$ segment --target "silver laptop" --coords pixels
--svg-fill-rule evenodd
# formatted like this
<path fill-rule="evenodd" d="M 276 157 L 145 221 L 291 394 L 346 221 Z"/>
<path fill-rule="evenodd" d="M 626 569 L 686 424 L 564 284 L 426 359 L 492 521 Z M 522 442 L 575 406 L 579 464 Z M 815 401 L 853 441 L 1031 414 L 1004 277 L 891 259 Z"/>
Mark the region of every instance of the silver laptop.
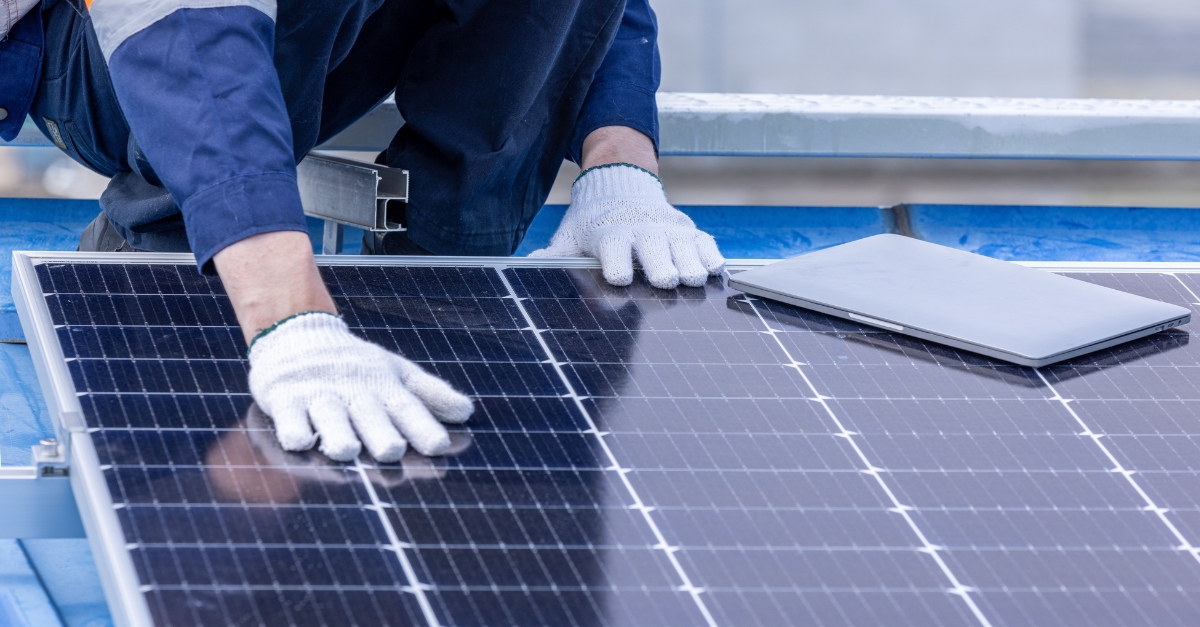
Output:
<path fill-rule="evenodd" d="M 732 275 L 729 285 L 746 293 L 1027 366 L 1039 367 L 1142 337 L 1190 322 L 1190 310 L 1043 271 L 897 235 L 878 235 Z"/>

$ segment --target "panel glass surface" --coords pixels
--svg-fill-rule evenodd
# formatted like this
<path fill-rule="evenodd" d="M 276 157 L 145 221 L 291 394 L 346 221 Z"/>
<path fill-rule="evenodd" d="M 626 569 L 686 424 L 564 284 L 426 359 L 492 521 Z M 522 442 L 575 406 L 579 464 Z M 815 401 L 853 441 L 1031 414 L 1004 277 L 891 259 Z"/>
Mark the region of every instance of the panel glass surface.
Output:
<path fill-rule="evenodd" d="M 452 454 L 431 460 L 412 453 L 398 464 L 334 463 L 315 453 L 285 454 L 246 391 L 245 345 L 221 285 L 186 266 L 52 264 L 36 268 L 114 505 L 138 578 L 152 615 L 160 625 L 401 625 L 1195 625 L 1200 617 L 1200 354 L 1186 327 L 1040 370 L 1019 367 L 742 295 L 715 278 L 702 288 L 610 287 L 592 269 L 336 266 L 321 271 L 353 331 L 413 359 L 477 398 L 477 413 L 453 434 Z M 1114 274 L 1076 277 L 1196 309 L 1199 283 L 1184 275 Z"/>

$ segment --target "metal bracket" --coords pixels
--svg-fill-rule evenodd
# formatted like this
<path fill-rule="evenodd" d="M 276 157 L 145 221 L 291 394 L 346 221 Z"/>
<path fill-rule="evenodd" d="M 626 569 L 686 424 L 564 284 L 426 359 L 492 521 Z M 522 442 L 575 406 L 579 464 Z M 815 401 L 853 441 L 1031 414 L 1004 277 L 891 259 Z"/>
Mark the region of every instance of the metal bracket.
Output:
<path fill-rule="evenodd" d="M 69 473 L 69 467 L 65 453 L 65 449 L 54 437 L 41 440 L 39 444 L 33 446 L 33 459 L 38 477 L 67 477 Z"/>
<path fill-rule="evenodd" d="M 345 229 L 344 225 L 331 220 L 325 220 L 324 225 L 322 248 L 322 254 L 331 255 L 341 254 L 343 249 Z"/>
<path fill-rule="evenodd" d="M 54 438 L 47 438 L 32 447 L 34 466 L 0 468 L 0 500 L 5 506 L 5 514 L 0 519 L 0 538 L 85 538 L 85 532 L 68 476 L 68 465 L 62 445 Z"/>
<path fill-rule="evenodd" d="M 319 153 L 311 153 L 298 165 L 297 172 L 301 200 L 306 214 L 326 221 L 323 250 L 324 254 L 338 254 L 342 250 L 344 226 L 353 226 L 367 231 L 380 232 L 404 231 L 406 227 L 404 218 L 409 192 L 409 175 L 407 171 L 352 160 Z"/>

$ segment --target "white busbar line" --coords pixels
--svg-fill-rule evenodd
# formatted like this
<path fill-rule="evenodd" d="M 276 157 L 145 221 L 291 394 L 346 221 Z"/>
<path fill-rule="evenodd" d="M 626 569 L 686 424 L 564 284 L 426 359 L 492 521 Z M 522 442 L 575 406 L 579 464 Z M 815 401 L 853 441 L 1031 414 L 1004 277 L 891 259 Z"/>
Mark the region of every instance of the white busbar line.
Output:
<path fill-rule="evenodd" d="M 957 596 L 963 600 L 982 627 L 991 627 L 991 623 L 979 607 L 970 593 L 977 590 L 961 583 L 939 553 L 945 548 L 931 543 L 912 517 L 910 512 L 913 508 L 902 503 L 884 479 L 883 469 L 873 464 L 855 439 L 857 433 L 846 428 L 827 401 L 831 398 L 819 392 L 799 362 L 792 356 L 791 352 L 778 336 L 778 331 L 770 325 L 754 303 L 754 299 L 746 297 L 744 302 L 750 305 L 759 319 L 791 363 L 784 366 L 793 368 L 801 377 L 814 395 L 812 401 L 819 403 L 838 429 L 833 435 L 844 438 L 849 443 L 864 466 L 863 473 L 873 477 L 891 502 L 893 506 L 890 510 L 902 516 L 921 544 L 918 550 L 931 556 L 949 582 L 948 592 Z"/>
<path fill-rule="evenodd" d="M 1167 516 L 1168 509 L 1159 506 L 1134 478 L 1136 471 L 1126 469 L 1103 441 L 1104 434 L 1093 431 L 1071 405 L 1070 400 L 1063 397 L 1049 381 L 1040 369 L 1035 369 L 1040 379 L 1054 395 L 1050 400 L 1059 401 L 1083 430 L 1080 435 L 1088 437 L 1094 442 L 1113 465 L 1111 471 L 1122 476 L 1145 502 L 1144 511 L 1153 512 L 1179 542 L 1176 550 L 1188 552 L 1195 560 L 1200 561 L 1200 549 L 1191 543 Z"/>
<path fill-rule="evenodd" d="M 656 542 L 654 548 L 663 551 L 683 584 L 675 588 L 690 594 L 709 627 L 717 627 L 716 622 L 701 596 L 704 590 L 694 585 L 676 556 L 674 548 L 667 540 L 642 499 L 628 477 L 630 470 L 623 467 L 603 437 L 599 435 L 600 430 L 556 358 L 518 295 L 501 268 L 495 268 L 497 272 L 546 355 L 551 361 L 556 372 L 571 398 L 587 422 L 590 432 L 596 435 L 596 439 L 611 464 L 606 470 L 616 471 L 631 498 L 634 502 L 633 508 L 638 510 L 654 535 Z"/>
<path fill-rule="evenodd" d="M 401 541 L 397 532 L 387 516 L 387 508 L 379 498 L 375 487 L 367 473 L 367 469 L 357 458 L 354 465 L 371 500 L 372 506 L 385 530 L 392 549 L 397 555 L 409 584 L 409 590 L 415 594 L 419 605 L 429 627 L 440 627 L 440 623 L 425 592 L 430 586 L 419 581 L 406 551 L 411 546 Z"/>

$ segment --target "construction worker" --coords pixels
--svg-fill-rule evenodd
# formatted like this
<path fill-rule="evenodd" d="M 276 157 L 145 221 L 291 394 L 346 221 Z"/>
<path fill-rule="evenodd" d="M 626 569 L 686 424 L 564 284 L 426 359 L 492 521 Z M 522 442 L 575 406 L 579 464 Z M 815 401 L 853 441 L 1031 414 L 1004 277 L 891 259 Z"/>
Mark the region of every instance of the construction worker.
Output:
<path fill-rule="evenodd" d="M 472 401 L 402 357 L 350 333 L 317 271 L 298 194 L 295 165 L 308 151 L 346 128 L 393 93 L 405 123 L 379 161 L 412 172 L 411 200 L 406 209 L 407 232 L 364 240 L 364 251 L 379 254 L 503 255 L 514 252 L 547 196 L 564 157 L 584 168 L 573 188 L 572 204 L 543 256 L 595 256 L 607 281 L 620 286 L 632 282 L 635 257 L 653 286 L 700 285 L 725 263 L 712 239 L 667 202 L 657 172 L 657 113 L 654 97 L 660 77 L 656 19 L 646 0 L 118 0 L 0 0 L 0 138 L 13 139 L 28 114 L 48 138 L 78 162 L 112 179 L 100 202 L 103 212 L 81 237 L 80 250 L 192 251 L 201 272 L 219 274 L 249 345 L 250 389 L 286 450 L 319 449 L 335 460 L 352 460 L 364 446 L 378 461 L 397 461 L 409 445 L 422 454 L 438 455 L 451 444 L 443 423 L 463 422 L 472 412 Z"/>

